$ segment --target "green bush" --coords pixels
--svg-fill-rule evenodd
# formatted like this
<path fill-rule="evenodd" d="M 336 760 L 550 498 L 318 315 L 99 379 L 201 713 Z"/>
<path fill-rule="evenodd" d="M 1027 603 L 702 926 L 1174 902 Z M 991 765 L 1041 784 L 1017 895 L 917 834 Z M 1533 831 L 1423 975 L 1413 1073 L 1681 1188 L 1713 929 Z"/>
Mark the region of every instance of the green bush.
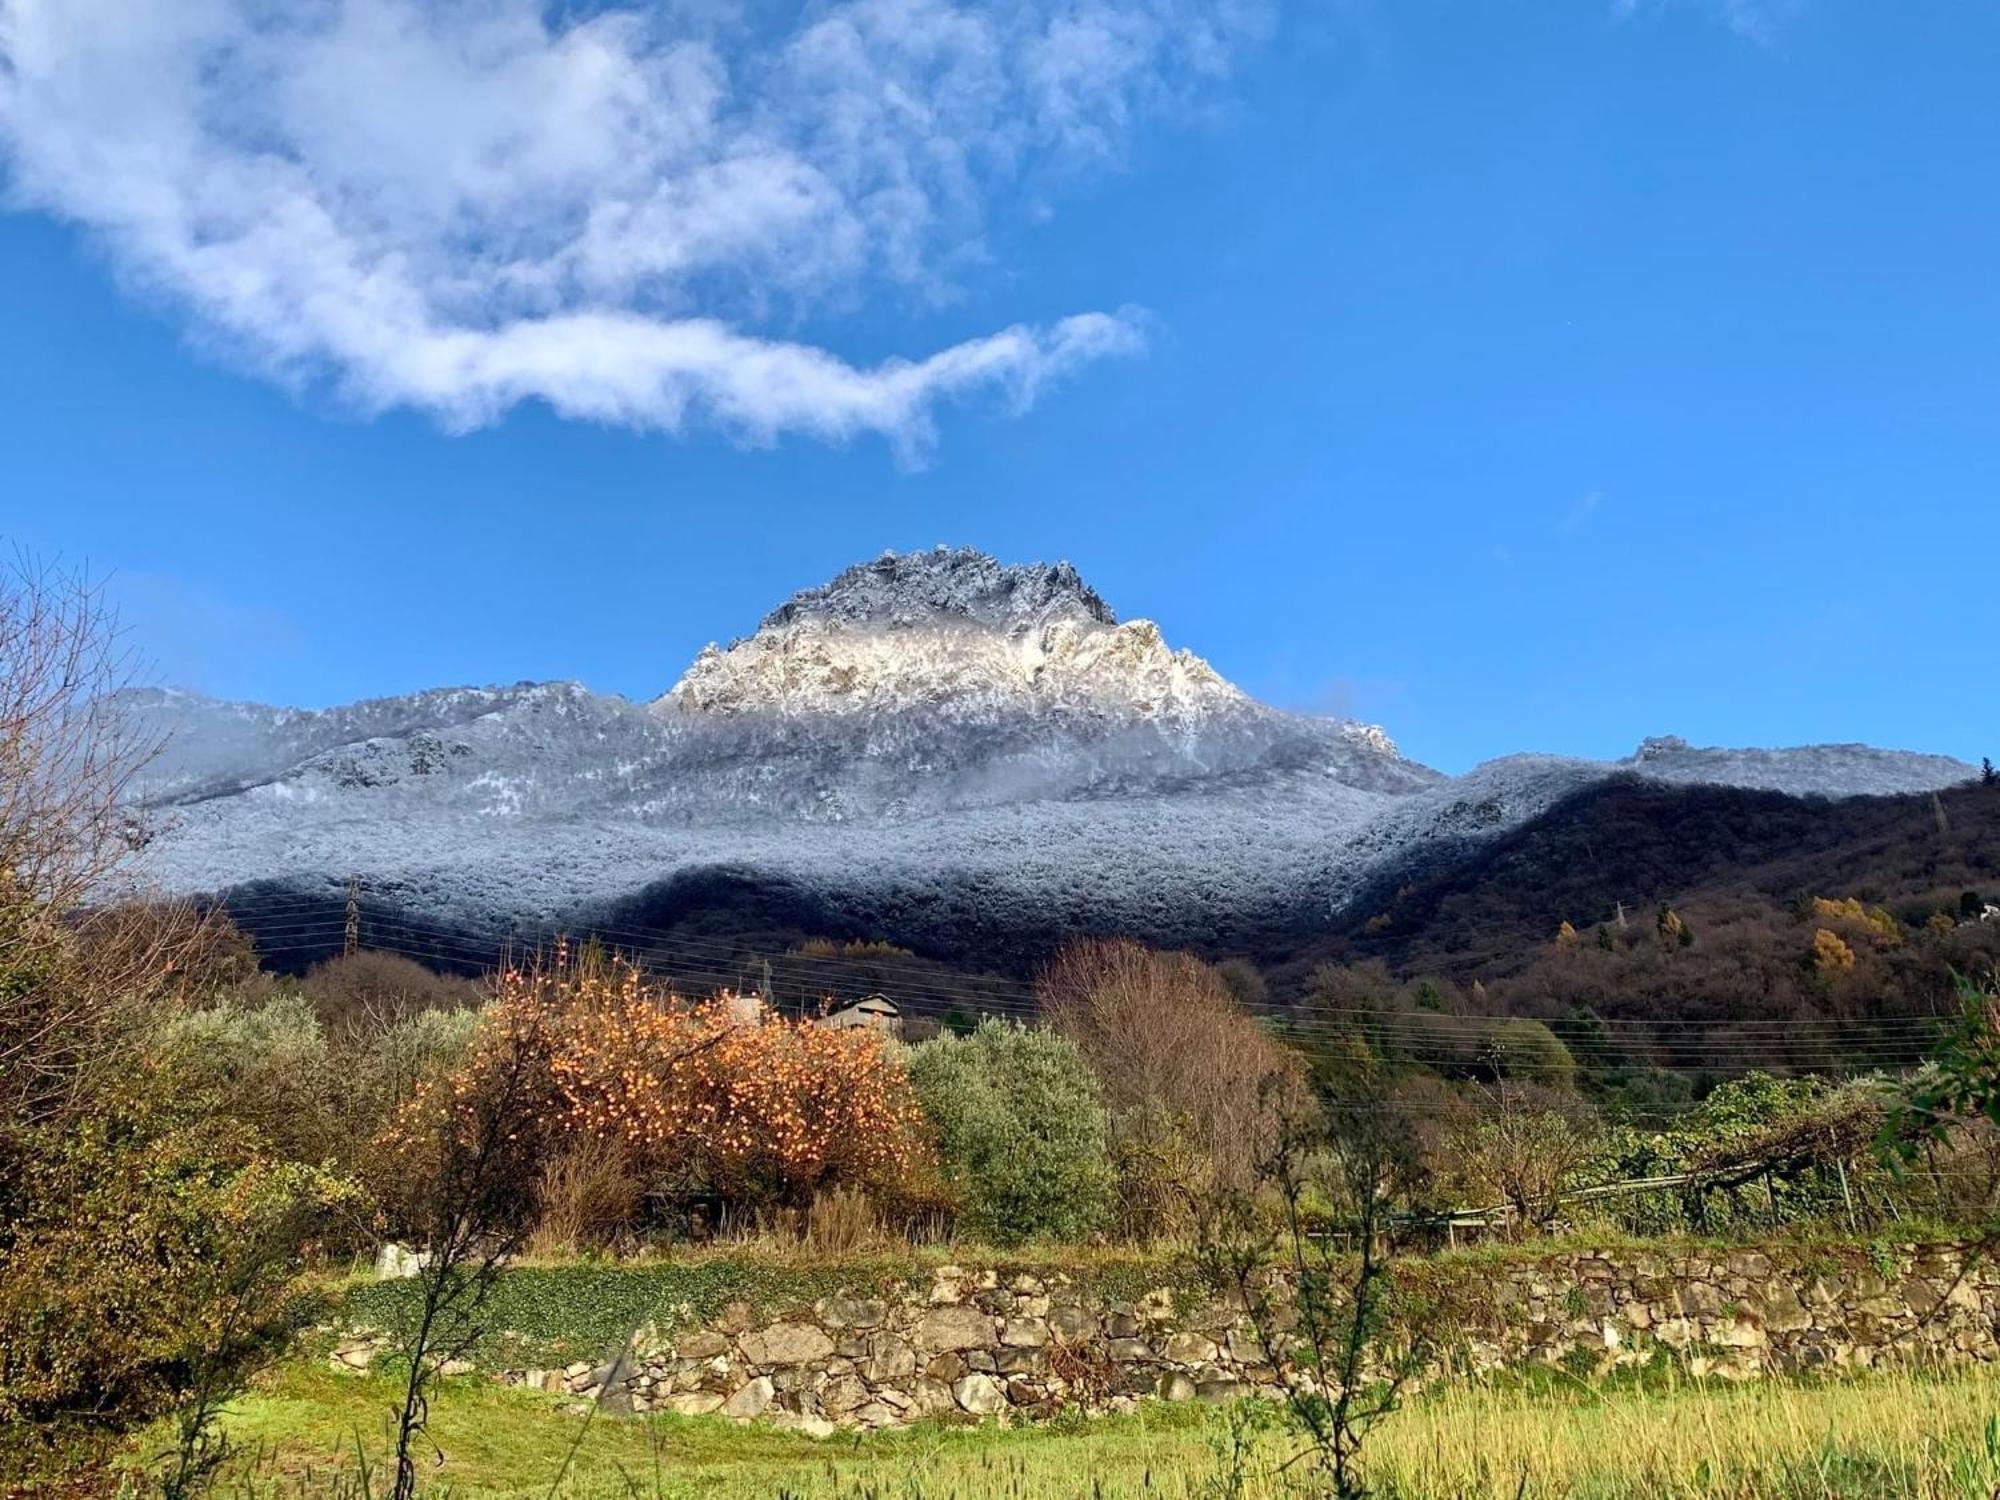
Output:
<path fill-rule="evenodd" d="M 944 1035 L 913 1050 L 909 1074 L 937 1136 L 942 1173 L 959 1200 L 961 1226 L 968 1234 L 996 1244 L 1015 1244 L 1039 1236 L 1073 1241 L 1087 1236 L 1103 1224 L 1112 1199 L 1113 1176 L 1107 1152 L 1105 1114 L 1096 1078 L 1072 1041 L 1059 1035 L 988 1018 L 967 1037 Z"/>
<path fill-rule="evenodd" d="M 161 1063 L 182 1093 L 209 1098 L 222 1116 L 251 1126 L 273 1154 L 293 1162 L 354 1164 L 426 1077 L 448 1070 L 462 1059 L 482 1012 L 472 1009 L 422 1010 L 373 1031 L 351 1026 L 330 1039 L 312 1001 L 295 989 L 258 1004 L 229 1001 L 175 1014 L 163 1024 L 160 1040 Z"/>
<path fill-rule="evenodd" d="M 315 1163 L 348 1156 L 352 1135 L 341 1116 L 342 1090 L 339 1073 L 312 1005 L 294 991 L 254 1006 L 227 1002 L 181 1013 L 165 1022 L 161 1039 L 165 1065 L 182 1091 L 211 1097 L 222 1115 L 253 1127 L 273 1152 L 289 1160 Z"/>
<path fill-rule="evenodd" d="M 1574 1088 L 1577 1068 L 1569 1048 L 1541 1021 L 1516 1017 L 1500 1022 L 1494 1029 L 1491 1042 L 1492 1059 L 1499 1072 L 1507 1078 L 1535 1083 L 1558 1091 Z"/>
<path fill-rule="evenodd" d="M 310 1242 L 361 1206 L 349 1183 L 318 1168 L 271 1160 L 253 1128 L 213 1113 L 213 1100 L 176 1089 L 168 1073 L 142 1067 L 71 1128 L 25 1132 L 7 1140 L 10 1173 L 4 1226 L 0 1226 L 0 1429 L 14 1423 L 117 1427 L 173 1408 L 206 1383 L 224 1380 L 290 1331 L 305 1303 L 300 1271 Z"/>
<path fill-rule="evenodd" d="M 351 1086 L 383 1123 L 396 1109 L 413 1096 L 424 1079 L 450 1070 L 464 1059 L 483 1012 L 472 1008 L 420 1011 L 367 1039 L 351 1060 Z"/>

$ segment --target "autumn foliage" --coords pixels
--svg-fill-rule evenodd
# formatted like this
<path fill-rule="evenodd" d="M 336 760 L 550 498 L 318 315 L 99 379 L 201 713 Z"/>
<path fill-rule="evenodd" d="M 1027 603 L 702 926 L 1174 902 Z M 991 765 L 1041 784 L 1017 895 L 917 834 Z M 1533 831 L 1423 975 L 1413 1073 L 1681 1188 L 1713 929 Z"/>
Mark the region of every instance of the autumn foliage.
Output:
<path fill-rule="evenodd" d="M 1840 899 L 1817 898 L 1812 903 L 1812 916 L 1826 927 L 1858 934 L 1877 947 L 1884 949 L 1899 947 L 1903 940 L 1896 917 L 1881 907 L 1866 907 L 1854 898 Z"/>
<path fill-rule="evenodd" d="M 737 1207 L 806 1206 L 823 1190 L 858 1186 L 891 1195 L 927 1159 L 922 1119 L 897 1049 L 879 1034 L 747 1013 L 733 997 L 694 1002 L 658 986 L 621 961 L 560 955 L 556 961 L 505 972 L 481 1030 L 497 1038 L 530 1035 L 545 1076 L 529 1089 L 547 1152 L 605 1148 L 651 1200 L 670 1205 L 710 1196 Z M 411 1107 L 409 1119 L 435 1118 L 438 1109 L 463 1110 L 479 1095 L 491 1050 L 476 1045 L 464 1068 Z M 410 1144 L 436 1135 L 405 1119 L 396 1134 Z"/>
<path fill-rule="evenodd" d="M 1812 951 L 1812 959 L 1815 971 L 1825 978 L 1852 972 L 1856 961 L 1852 948 L 1837 933 L 1825 928 L 1815 930 Z"/>

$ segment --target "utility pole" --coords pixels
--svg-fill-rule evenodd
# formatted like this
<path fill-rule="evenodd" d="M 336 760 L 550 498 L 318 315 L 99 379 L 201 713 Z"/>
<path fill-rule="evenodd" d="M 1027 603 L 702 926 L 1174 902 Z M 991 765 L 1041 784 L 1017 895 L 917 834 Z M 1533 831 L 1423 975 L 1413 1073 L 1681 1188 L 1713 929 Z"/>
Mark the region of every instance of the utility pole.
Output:
<path fill-rule="evenodd" d="M 360 886 L 358 875 L 350 875 L 347 885 L 343 955 L 350 958 L 357 952 L 360 945 L 360 925 L 361 921 Z"/>

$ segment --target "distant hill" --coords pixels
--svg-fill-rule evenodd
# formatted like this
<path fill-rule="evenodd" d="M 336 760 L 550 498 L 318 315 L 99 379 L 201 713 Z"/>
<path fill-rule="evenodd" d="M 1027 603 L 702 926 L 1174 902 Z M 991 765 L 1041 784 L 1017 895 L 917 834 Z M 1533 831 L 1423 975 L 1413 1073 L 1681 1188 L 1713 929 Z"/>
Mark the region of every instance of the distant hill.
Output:
<path fill-rule="evenodd" d="M 1588 1041 L 1593 1017 L 1645 1042 L 1628 1060 L 1721 1076 L 1754 1065 L 1807 1069 L 1893 1067 L 1916 1060 L 1956 1004 L 1954 975 L 1991 975 L 2000 961 L 2000 786 L 1966 785 L 1934 794 L 1837 798 L 1653 781 L 1627 774 L 1582 789 L 1505 834 L 1446 859 L 1384 872 L 1326 928 L 1263 953 L 1268 983 L 1290 1004 L 1342 1012 L 1434 1009 L 1446 1014 L 1545 1018 L 1569 1042 Z M 1815 944 L 1822 931 L 1839 940 L 1826 963 Z"/>

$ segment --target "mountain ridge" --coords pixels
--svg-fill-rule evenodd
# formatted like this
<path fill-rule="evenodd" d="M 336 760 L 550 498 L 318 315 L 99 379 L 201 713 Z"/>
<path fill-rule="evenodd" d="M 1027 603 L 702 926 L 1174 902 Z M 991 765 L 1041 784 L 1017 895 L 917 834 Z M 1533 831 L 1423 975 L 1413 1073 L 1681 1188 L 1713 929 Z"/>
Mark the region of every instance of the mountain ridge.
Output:
<path fill-rule="evenodd" d="M 656 894 L 744 880 L 860 935 L 890 920 L 921 945 L 926 917 L 956 902 L 975 915 L 932 923 L 1007 944 L 1054 931 L 1115 931 L 1178 944 L 1320 929 L 1402 867 L 1436 869 L 1612 776 L 1835 797 L 1934 790 L 1975 774 L 1951 759 L 1850 746 L 1730 752 L 1659 737 L 1620 763 L 1522 754 L 1450 778 L 1404 758 L 1381 728 L 1284 712 L 1251 698 L 1145 620 L 1122 621 L 1069 564 L 1008 565 L 962 548 L 862 563 L 772 609 L 752 635 L 704 650 L 665 695 L 643 703 L 567 682 L 436 690 L 321 710 L 276 709 L 158 691 L 127 696 L 122 706 L 171 742 L 138 789 L 159 825 L 134 877 L 175 893 L 281 888 L 323 899 L 359 874 L 380 900 L 480 931 L 530 932 L 640 907 L 659 915 Z"/>

